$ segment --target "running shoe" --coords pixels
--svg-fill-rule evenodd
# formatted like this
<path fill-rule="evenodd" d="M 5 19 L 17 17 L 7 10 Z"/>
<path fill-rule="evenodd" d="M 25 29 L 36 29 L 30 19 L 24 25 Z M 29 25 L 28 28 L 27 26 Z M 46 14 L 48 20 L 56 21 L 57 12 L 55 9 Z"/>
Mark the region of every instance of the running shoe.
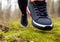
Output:
<path fill-rule="evenodd" d="M 48 15 L 47 9 L 46 5 L 47 6 L 46 2 L 41 1 L 43 2 L 36 1 L 34 2 L 29 2 L 27 7 L 27 11 L 32 17 L 32 25 L 37 28 L 43 30 L 52 30 L 53 26 L 52 22 Z"/>

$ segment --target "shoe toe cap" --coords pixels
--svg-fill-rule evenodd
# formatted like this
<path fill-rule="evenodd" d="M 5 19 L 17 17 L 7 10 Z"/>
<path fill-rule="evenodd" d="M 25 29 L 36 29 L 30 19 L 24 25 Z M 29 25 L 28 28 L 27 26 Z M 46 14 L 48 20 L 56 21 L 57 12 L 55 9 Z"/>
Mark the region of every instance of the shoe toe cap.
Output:
<path fill-rule="evenodd" d="M 38 23 L 44 25 L 51 25 L 52 23 L 50 19 L 48 18 L 41 18 L 37 20 Z"/>

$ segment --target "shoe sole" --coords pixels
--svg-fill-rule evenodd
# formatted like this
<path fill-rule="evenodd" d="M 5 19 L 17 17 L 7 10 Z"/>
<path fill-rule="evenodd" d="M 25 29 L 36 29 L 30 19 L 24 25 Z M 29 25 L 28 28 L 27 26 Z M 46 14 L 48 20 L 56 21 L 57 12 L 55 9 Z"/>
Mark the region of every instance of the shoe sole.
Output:
<path fill-rule="evenodd" d="M 53 24 L 49 25 L 44 25 L 36 23 L 33 19 L 32 21 L 32 25 L 37 28 L 43 30 L 52 30 L 53 28 Z M 26 9 L 27 15 L 28 13 L 31 17 L 31 14 L 27 5 Z"/>
<path fill-rule="evenodd" d="M 24 27 L 21 23 L 20 25 L 23 29 L 25 26 Z"/>
<path fill-rule="evenodd" d="M 45 25 L 39 24 L 34 21 L 32 21 L 32 25 L 37 28 L 43 30 L 47 30 L 48 31 L 53 29 L 53 24 L 49 25 Z"/>

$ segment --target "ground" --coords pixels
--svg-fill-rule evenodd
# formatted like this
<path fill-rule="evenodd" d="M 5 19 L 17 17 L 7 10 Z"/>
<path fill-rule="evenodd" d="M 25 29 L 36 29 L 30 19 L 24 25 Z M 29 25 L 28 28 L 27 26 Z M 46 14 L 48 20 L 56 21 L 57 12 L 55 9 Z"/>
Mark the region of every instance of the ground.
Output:
<path fill-rule="evenodd" d="M 29 23 L 27 27 L 23 28 L 18 24 L 20 24 L 19 20 L 11 22 L 8 24 L 9 29 L 6 30 L 8 31 L 5 31 L 0 28 L 0 42 L 60 42 L 60 26 L 59 22 L 60 24 L 60 19 L 56 20 L 53 20 L 54 26 L 53 30 L 49 31 L 42 31 L 32 26 L 31 22 L 31 18 L 30 21 L 28 18 L 29 22 Z"/>

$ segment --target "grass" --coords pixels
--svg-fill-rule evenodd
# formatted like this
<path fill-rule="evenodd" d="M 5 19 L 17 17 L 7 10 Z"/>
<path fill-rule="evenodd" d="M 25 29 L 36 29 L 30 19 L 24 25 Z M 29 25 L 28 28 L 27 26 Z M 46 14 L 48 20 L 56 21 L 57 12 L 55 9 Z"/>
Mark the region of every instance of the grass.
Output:
<path fill-rule="evenodd" d="M 59 22 L 60 24 L 60 19 L 56 20 L 54 20 L 53 24 L 54 22 L 54 26 L 53 30 L 49 31 L 43 31 L 36 29 L 38 28 L 33 27 L 31 23 L 31 19 L 30 18 L 28 26 L 24 28 L 20 27 L 20 25 L 18 24 L 20 24 L 19 20 L 8 23 L 7 26 L 11 27 L 10 28 L 7 32 L 2 31 L 1 30 L 0 35 L 3 35 L 3 38 L 0 37 L 0 42 L 60 42 L 60 26 Z"/>

